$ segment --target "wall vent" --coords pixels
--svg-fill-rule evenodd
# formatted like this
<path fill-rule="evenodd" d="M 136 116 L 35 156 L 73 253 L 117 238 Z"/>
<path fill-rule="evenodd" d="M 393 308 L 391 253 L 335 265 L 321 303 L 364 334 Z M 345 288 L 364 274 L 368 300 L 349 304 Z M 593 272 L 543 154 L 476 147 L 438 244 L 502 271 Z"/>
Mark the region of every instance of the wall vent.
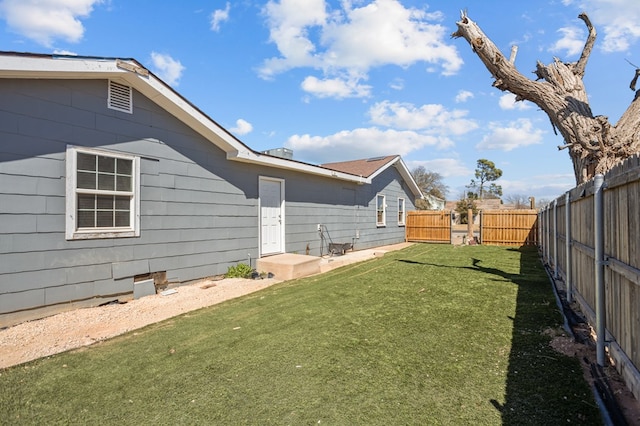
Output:
<path fill-rule="evenodd" d="M 129 86 L 109 80 L 108 99 L 108 108 L 131 114 L 133 113 L 133 107 L 132 88 Z"/>

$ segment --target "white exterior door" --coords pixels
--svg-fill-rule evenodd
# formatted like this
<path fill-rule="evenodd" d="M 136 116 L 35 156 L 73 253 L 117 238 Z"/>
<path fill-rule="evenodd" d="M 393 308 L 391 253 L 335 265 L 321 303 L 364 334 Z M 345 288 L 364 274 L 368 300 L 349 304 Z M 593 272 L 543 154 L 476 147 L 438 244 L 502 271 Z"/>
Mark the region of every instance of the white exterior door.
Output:
<path fill-rule="evenodd" d="M 259 181 L 260 217 L 260 235 L 261 255 L 265 255 L 282 253 L 284 248 L 284 181 L 280 179 L 265 178 L 261 177 Z"/>

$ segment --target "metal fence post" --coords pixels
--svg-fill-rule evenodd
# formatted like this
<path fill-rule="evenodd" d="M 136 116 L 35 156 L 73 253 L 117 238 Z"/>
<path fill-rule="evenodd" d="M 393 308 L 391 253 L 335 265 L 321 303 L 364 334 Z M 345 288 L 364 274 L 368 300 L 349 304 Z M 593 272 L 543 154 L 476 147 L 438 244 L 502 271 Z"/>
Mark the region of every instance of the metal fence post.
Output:
<path fill-rule="evenodd" d="M 559 235 L 557 225 L 558 225 L 557 214 L 557 198 L 553 202 L 553 236 L 554 258 L 553 262 L 554 266 L 554 279 L 557 279 L 559 275 L 558 258 L 558 241 Z"/>
<path fill-rule="evenodd" d="M 543 216 L 542 209 L 539 209 L 537 215 L 538 219 L 537 220 L 537 224 L 536 235 L 539 248 L 542 254 L 544 246 L 542 235 L 543 226 L 542 224 Z"/>
<path fill-rule="evenodd" d="M 572 263 L 572 252 L 571 248 L 572 244 L 571 227 L 571 213 L 570 194 L 568 191 L 565 195 L 565 228 L 566 238 L 565 242 L 566 256 L 566 269 L 565 273 L 566 281 L 566 290 L 568 303 L 573 303 Z"/>
<path fill-rule="evenodd" d="M 603 190 L 604 176 L 601 174 L 597 174 L 594 179 L 594 222 L 595 276 L 596 298 L 596 333 L 597 337 L 596 346 L 596 360 L 598 365 L 605 366 L 605 348 L 606 330 L 605 325 L 606 313 L 605 308 L 604 263 L 604 229 L 603 206 Z"/>
<path fill-rule="evenodd" d="M 545 249 L 547 262 L 549 264 L 551 263 L 550 256 L 550 217 L 549 219 L 550 214 L 549 203 L 545 208 L 546 214 L 545 212 L 546 240 L 546 251 Z"/>

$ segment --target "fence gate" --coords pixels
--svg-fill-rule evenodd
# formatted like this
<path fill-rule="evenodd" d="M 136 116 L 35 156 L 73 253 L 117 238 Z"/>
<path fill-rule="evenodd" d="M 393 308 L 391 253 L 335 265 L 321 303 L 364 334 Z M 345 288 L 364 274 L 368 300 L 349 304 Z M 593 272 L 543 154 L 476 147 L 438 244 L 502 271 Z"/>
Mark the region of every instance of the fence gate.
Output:
<path fill-rule="evenodd" d="M 487 245 L 521 246 L 528 245 L 536 245 L 538 241 L 537 222 L 538 214 L 536 210 L 526 210 L 485 210 L 481 211 L 480 236 L 481 243 Z"/>
<path fill-rule="evenodd" d="M 406 241 L 412 242 L 451 243 L 452 222 L 451 217 L 451 211 L 429 211 L 422 210 L 418 211 L 411 211 L 407 212 L 405 231 L 406 229 Z"/>

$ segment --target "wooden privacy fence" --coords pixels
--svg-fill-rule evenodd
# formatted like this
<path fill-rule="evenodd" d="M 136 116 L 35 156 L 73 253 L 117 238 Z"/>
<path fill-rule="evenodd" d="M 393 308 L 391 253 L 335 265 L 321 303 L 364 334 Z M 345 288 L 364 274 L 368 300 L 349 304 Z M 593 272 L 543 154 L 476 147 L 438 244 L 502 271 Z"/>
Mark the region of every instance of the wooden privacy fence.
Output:
<path fill-rule="evenodd" d="M 482 244 L 489 245 L 519 246 L 530 245 L 536 245 L 538 232 L 537 229 L 538 211 L 534 210 L 488 210 L 481 211 L 480 234 L 480 240 Z"/>
<path fill-rule="evenodd" d="M 573 189 L 547 206 L 539 215 L 540 230 L 539 235 L 543 259 L 549 266 L 555 278 L 565 280 L 568 302 L 577 301 L 597 334 L 598 358 L 604 360 L 605 346 L 635 397 L 640 398 L 640 310 L 640 158 L 636 155 L 602 176 Z"/>
<path fill-rule="evenodd" d="M 406 241 L 418 242 L 451 243 L 452 222 L 451 215 L 451 211 L 430 211 L 423 210 L 419 211 L 409 211 L 407 214 L 405 227 L 406 235 Z"/>
<path fill-rule="evenodd" d="M 482 244 L 493 245 L 505 245 L 512 246 L 535 245 L 538 237 L 537 224 L 538 215 L 536 210 L 489 210 L 481 212 L 480 231 L 480 240 Z M 406 224 L 406 241 L 417 242 L 452 243 L 452 216 L 451 211 L 411 211 L 407 213 Z"/>

